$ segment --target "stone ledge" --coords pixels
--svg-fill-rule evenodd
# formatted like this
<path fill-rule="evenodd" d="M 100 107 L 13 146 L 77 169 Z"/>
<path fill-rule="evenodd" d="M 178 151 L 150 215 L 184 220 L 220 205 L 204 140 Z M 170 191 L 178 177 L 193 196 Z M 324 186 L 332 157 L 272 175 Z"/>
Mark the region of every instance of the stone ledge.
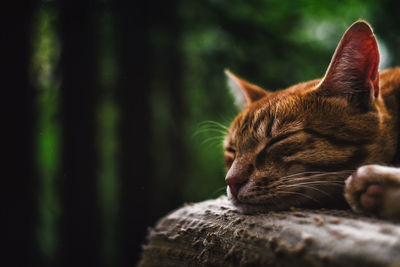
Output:
<path fill-rule="evenodd" d="M 253 215 L 244 215 L 237 213 L 225 196 L 217 199 L 186 205 L 162 218 L 149 232 L 147 244 L 143 246 L 142 258 L 138 266 L 257 266 L 261 265 L 278 266 L 400 266 L 400 224 L 359 215 L 347 210 L 296 210 Z"/>

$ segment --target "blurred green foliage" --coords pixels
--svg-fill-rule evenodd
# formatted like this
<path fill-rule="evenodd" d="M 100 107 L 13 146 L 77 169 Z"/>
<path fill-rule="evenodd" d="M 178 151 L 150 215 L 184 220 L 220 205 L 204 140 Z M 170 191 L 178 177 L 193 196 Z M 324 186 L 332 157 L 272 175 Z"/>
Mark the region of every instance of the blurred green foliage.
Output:
<path fill-rule="evenodd" d="M 369 0 L 330 1 L 304 0 L 299 1 L 267 0 L 234 0 L 228 1 L 216 0 L 194 1 L 176 1 L 176 14 L 172 15 L 177 21 L 172 27 L 167 20 L 149 27 L 149 42 L 152 53 L 149 66 L 152 79 L 151 83 L 150 100 L 152 139 L 149 145 L 153 167 L 151 212 L 155 218 L 176 207 L 176 203 L 198 201 L 219 196 L 225 191 L 221 128 L 211 124 L 201 124 L 206 121 L 214 121 L 227 126 L 238 111 L 227 88 L 223 70 L 227 68 L 239 76 L 270 90 L 278 90 L 298 82 L 322 77 L 338 41 L 347 27 L 360 18 L 369 21 L 373 27 L 377 23 L 376 33 L 384 53 L 382 65 L 387 66 L 400 61 L 390 56 L 398 54 L 400 26 L 395 30 L 394 16 L 382 17 L 385 12 L 391 8 L 389 3 Z M 33 41 L 32 76 L 38 90 L 37 108 L 39 116 L 37 135 L 37 163 L 41 178 L 41 193 L 39 207 L 41 218 L 38 229 L 38 236 L 41 248 L 48 257 L 54 257 L 57 253 L 57 219 L 59 213 L 57 179 L 60 160 L 59 143 L 61 138 L 58 119 L 59 83 L 62 77 L 57 77 L 55 70 L 60 49 L 57 33 L 53 26 L 57 11 L 44 4 L 37 13 L 34 27 L 35 37 Z M 118 145 L 116 132 L 119 110 L 114 101 L 115 79 L 119 70 L 114 58 L 115 48 L 113 41 L 113 15 L 108 9 L 98 16 L 96 33 L 99 38 L 99 68 L 102 75 L 98 78 L 100 101 L 98 109 L 98 148 L 101 165 L 99 172 L 99 203 L 103 211 L 105 242 L 104 249 L 109 262 L 116 256 L 114 224 L 118 207 L 117 198 L 119 186 L 117 164 Z M 175 51 L 181 65 L 178 70 L 169 60 L 168 54 L 171 49 Z M 178 97 L 170 92 L 175 86 L 182 88 Z M 178 102 L 181 107 L 180 112 L 173 111 Z M 385 23 L 392 25 L 390 30 L 385 28 Z"/>
<path fill-rule="evenodd" d="M 55 14 L 44 10 L 40 10 L 36 15 L 36 23 L 34 28 L 33 53 L 31 72 L 32 81 L 38 90 L 36 102 L 37 108 L 37 155 L 36 159 L 37 169 L 40 176 L 39 201 L 39 209 L 40 219 L 37 231 L 39 246 L 44 255 L 53 260 L 58 255 L 57 233 L 57 225 L 60 212 L 58 192 L 57 184 L 59 180 L 60 158 L 60 123 L 58 115 L 59 102 L 59 81 L 55 74 L 54 69 L 59 57 L 60 46 L 56 37 L 54 26 Z"/>

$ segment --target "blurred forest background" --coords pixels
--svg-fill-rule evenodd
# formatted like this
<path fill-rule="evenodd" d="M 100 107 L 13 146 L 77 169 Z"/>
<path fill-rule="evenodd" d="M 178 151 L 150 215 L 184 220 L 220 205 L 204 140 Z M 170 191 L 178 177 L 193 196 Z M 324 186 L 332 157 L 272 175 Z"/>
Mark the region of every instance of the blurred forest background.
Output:
<path fill-rule="evenodd" d="M 1 5 L 2 91 L 6 119 L 3 125 L 5 156 L 3 196 L 6 209 L 6 259 L 12 260 L 7 266 L 134 266 L 140 256 L 140 249 L 147 231 L 161 216 L 185 203 L 215 198 L 224 193 L 224 171 L 221 141 L 218 125 L 206 121 L 213 121 L 227 125 L 237 112 L 226 84 L 223 71 L 226 67 L 236 74 L 269 90 L 281 89 L 298 82 L 322 77 L 336 46 L 346 28 L 359 18 L 365 19 L 371 23 L 378 38 L 381 52 L 381 68 L 400 64 L 400 27 L 397 1 L 360 0 L 336 1 L 306 0 L 229 0 L 112 1 L 108 0 L 77 1 L 67 0 L 28 0 Z"/>

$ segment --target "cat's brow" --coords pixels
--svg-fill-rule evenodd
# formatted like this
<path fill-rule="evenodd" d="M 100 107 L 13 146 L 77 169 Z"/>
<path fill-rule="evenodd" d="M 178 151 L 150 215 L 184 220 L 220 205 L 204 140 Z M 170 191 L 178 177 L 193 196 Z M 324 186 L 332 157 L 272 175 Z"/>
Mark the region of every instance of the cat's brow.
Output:
<path fill-rule="evenodd" d="M 346 146 L 363 145 L 372 143 L 371 139 L 362 140 L 362 139 L 353 140 L 349 140 L 345 138 L 340 138 L 334 134 L 326 134 L 310 129 L 303 129 L 303 131 L 316 137 L 324 139 L 337 146 Z"/>
<path fill-rule="evenodd" d="M 270 147 L 278 142 L 279 142 L 291 136 L 301 132 L 312 135 L 319 138 L 324 139 L 336 146 L 346 146 L 363 145 L 368 144 L 372 141 L 368 140 L 349 140 L 341 138 L 338 138 L 338 137 L 334 135 L 324 134 L 314 130 L 310 129 L 301 129 L 294 131 L 283 134 L 273 138 L 266 144 L 265 149 Z"/>
<path fill-rule="evenodd" d="M 304 129 L 300 129 L 298 130 L 286 133 L 270 139 L 270 141 L 266 144 L 264 149 L 266 149 L 279 142 L 283 140 L 288 138 L 289 137 L 299 133 L 305 131 Z"/>

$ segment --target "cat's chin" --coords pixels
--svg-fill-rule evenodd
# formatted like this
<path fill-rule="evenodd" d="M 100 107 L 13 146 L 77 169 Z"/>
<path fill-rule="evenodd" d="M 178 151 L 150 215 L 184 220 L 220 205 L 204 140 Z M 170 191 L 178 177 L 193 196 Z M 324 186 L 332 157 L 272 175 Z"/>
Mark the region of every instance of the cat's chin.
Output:
<path fill-rule="evenodd" d="M 227 194 L 228 198 L 235 207 L 237 211 L 243 214 L 253 214 L 266 213 L 270 211 L 271 211 L 281 210 L 286 209 L 290 207 L 279 207 L 275 205 L 264 203 L 266 204 L 252 204 L 244 203 L 240 201 L 233 195 L 231 193 L 228 186 L 227 190 Z"/>
<path fill-rule="evenodd" d="M 307 202 L 309 199 L 292 199 L 294 198 L 281 199 L 281 201 L 275 201 L 260 203 L 245 203 L 241 201 L 231 193 L 228 186 L 227 193 L 228 199 L 234 206 L 239 213 L 250 215 L 253 214 L 267 213 L 271 211 L 281 211 L 288 210 L 294 207 L 300 203 L 302 208 L 320 208 L 322 204 L 315 204 L 311 202 Z M 332 203 L 327 200 L 322 202 L 324 203 L 324 207 L 329 208 L 338 208 L 340 209 L 348 206 L 346 204 L 344 198 L 340 200 L 338 199 Z"/>

